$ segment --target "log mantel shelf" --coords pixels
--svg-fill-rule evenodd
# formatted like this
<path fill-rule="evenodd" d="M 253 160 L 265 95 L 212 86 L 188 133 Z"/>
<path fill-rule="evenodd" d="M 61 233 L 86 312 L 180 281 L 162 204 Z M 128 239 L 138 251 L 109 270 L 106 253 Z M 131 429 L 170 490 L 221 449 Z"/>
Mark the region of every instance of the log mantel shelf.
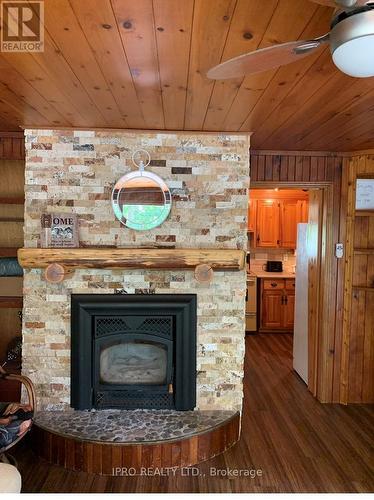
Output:
<path fill-rule="evenodd" d="M 245 254 L 244 250 L 228 249 L 185 249 L 129 248 L 117 249 L 119 248 L 74 248 L 70 249 L 54 248 L 43 249 L 37 248 L 22 248 L 18 250 L 18 259 L 21 266 L 26 269 L 35 268 L 45 268 L 52 264 L 58 263 L 68 269 L 88 269 L 92 268 L 121 269 L 192 269 L 201 264 L 207 264 L 213 269 L 219 271 L 244 269 L 245 263 Z"/>

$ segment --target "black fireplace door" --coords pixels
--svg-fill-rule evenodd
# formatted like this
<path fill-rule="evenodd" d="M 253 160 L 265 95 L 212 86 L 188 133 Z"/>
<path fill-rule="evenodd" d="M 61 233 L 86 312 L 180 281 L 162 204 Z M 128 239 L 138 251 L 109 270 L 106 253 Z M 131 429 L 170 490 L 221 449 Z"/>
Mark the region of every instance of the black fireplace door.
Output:
<path fill-rule="evenodd" d="M 73 294 L 71 300 L 71 407 L 81 410 L 89 409 L 174 409 L 180 411 L 194 410 L 196 404 L 196 337 L 197 305 L 196 294 L 129 294 L 125 295 L 103 294 Z"/>
<path fill-rule="evenodd" d="M 171 340 L 154 335 L 137 333 L 122 332 L 94 339 L 94 345 L 92 373 L 94 406 L 98 408 L 135 408 L 139 407 L 148 408 L 170 408 L 174 407 L 173 394 L 174 362 L 173 344 Z"/>

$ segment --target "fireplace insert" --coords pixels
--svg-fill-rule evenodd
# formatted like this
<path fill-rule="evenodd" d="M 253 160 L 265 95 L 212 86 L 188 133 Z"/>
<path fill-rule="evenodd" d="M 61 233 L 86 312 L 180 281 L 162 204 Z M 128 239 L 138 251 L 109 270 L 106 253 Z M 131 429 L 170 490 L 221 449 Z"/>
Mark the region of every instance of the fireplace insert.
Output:
<path fill-rule="evenodd" d="M 73 294 L 71 298 L 71 406 L 76 409 L 102 409 L 106 408 L 127 409 L 145 408 L 162 409 L 192 410 L 196 403 L 196 295 L 191 294 L 125 295 Z"/>

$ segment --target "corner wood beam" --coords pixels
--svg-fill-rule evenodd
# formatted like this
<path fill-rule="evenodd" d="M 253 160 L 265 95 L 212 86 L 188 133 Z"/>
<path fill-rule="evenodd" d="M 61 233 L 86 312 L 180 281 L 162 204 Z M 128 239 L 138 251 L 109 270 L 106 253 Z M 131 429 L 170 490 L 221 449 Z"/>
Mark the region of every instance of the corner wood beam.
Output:
<path fill-rule="evenodd" d="M 99 248 L 80 248 L 64 249 L 58 248 L 48 249 L 20 248 L 18 252 L 18 261 L 23 268 L 45 268 L 51 264 L 57 263 L 69 269 L 91 269 L 95 268 L 116 269 L 192 269 L 201 264 L 207 264 L 214 270 L 220 271 L 231 270 L 243 270 L 245 265 L 245 250 L 227 249 L 151 249 L 141 248 L 121 249 Z"/>

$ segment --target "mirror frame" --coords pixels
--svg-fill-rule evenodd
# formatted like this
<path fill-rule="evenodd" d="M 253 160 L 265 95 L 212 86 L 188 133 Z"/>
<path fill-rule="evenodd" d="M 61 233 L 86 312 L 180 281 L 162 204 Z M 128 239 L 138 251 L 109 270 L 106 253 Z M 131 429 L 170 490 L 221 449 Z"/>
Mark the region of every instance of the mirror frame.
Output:
<path fill-rule="evenodd" d="M 113 211 L 116 217 L 125 227 L 139 231 L 144 231 L 153 229 L 161 225 L 166 220 L 170 213 L 172 202 L 172 196 L 169 188 L 163 179 L 152 172 L 142 170 L 139 170 L 125 174 L 115 184 L 113 189 L 111 198 Z M 158 218 L 153 225 L 145 227 L 135 227 L 127 225 L 127 219 L 123 215 L 119 216 L 120 212 L 122 215 L 122 209 L 119 203 L 119 196 L 122 190 L 117 186 L 122 185 L 128 181 L 140 177 L 145 177 L 154 181 L 160 188 L 163 193 L 164 199 L 164 208 L 166 208 L 165 214 Z M 133 221 L 132 224 L 136 224 Z"/>

